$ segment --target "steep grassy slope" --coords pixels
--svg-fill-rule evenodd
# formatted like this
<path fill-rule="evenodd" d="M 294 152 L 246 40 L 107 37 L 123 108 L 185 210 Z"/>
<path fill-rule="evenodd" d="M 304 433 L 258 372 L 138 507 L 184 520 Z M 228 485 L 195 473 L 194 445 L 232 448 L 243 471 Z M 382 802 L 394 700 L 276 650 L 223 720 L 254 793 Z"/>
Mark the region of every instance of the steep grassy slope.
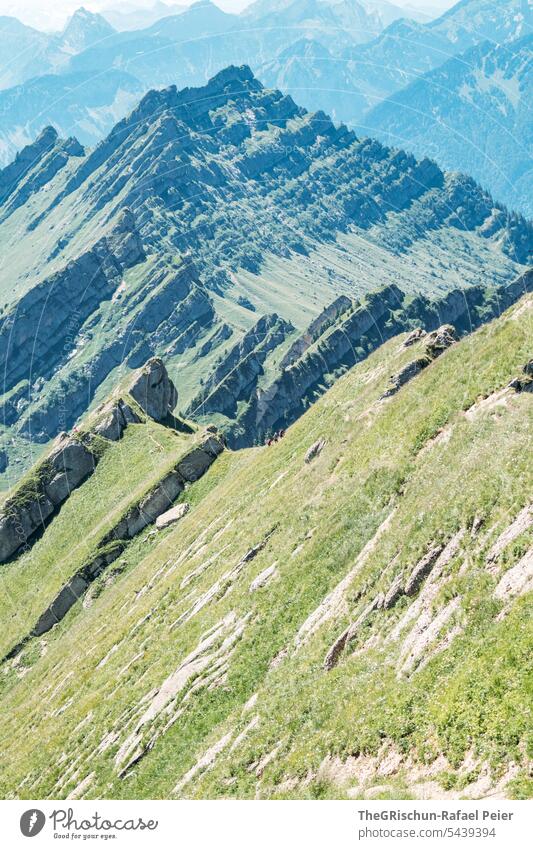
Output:
<path fill-rule="evenodd" d="M 11 797 L 92 797 L 245 796 L 274 797 L 474 795 L 530 795 L 527 763 L 533 754 L 531 735 L 531 596 L 522 595 L 531 583 L 533 469 L 531 461 L 532 394 L 505 388 L 531 358 L 533 300 L 530 294 L 505 315 L 452 346 L 390 398 L 380 400 L 393 374 L 424 354 L 424 340 L 407 346 L 396 336 L 345 375 L 272 447 L 224 453 L 204 477 L 181 496 L 192 504 L 189 514 L 161 537 L 137 538 L 124 553 L 124 570 L 87 605 L 78 604 L 42 641 L 34 640 L 2 668 L 2 794 Z M 54 522 L 41 539 L 44 546 L 54 532 Z"/>

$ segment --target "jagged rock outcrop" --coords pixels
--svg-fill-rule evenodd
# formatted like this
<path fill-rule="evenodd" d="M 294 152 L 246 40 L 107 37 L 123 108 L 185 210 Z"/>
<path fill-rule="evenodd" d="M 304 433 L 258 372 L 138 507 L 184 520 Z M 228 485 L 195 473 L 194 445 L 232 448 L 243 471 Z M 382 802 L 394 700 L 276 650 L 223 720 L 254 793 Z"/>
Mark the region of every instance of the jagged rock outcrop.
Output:
<path fill-rule="evenodd" d="M 320 313 L 310 324 L 305 332 L 292 344 L 287 353 L 280 362 L 280 369 L 286 368 L 298 359 L 325 331 L 337 318 L 353 306 L 353 301 L 345 295 L 342 295 L 337 298 Z"/>
<path fill-rule="evenodd" d="M 59 139 L 56 130 L 49 126 L 44 128 L 36 140 L 22 149 L 17 155 L 13 162 L 0 171 L 0 218 L 6 217 L 23 204 L 34 194 L 49 183 L 68 162 L 71 157 L 83 157 L 84 149 L 75 138 Z"/>
<path fill-rule="evenodd" d="M 5 562 L 17 552 L 40 530 L 55 511 L 68 497 L 73 489 L 77 487 L 93 472 L 97 462 L 97 457 L 83 441 L 62 433 L 51 452 L 5 502 L 0 513 L 0 562 Z"/>
<path fill-rule="evenodd" d="M 119 440 L 126 426 L 131 423 L 139 423 L 140 419 L 133 409 L 121 397 L 115 402 L 109 402 L 101 411 L 101 418 L 98 424 L 94 425 L 94 432 L 100 436 L 113 441 Z"/>
<path fill-rule="evenodd" d="M 321 438 L 318 440 L 309 447 L 305 454 L 304 460 L 306 464 L 310 464 L 322 451 L 326 443 L 325 439 Z"/>
<path fill-rule="evenodd" d="M 424 336 L 418 337 L 425 340 L 425 353 L 419 357 L 405 365 L 399 372 L 391 377 L 391 384 L 381 397 L 384 399 L 396 394 L 400 388 L 412 379 L 429 365 L 435 359 L 456 341 L 456 337 L 454 329 L 451 325 L 444 325 L 437 330 Z"/>
<path fill-rule="evenodd" d="M 150 279 L 142 289 L 126 295 L 124 301 L 116 301 L 108 319 L 103 316 L 104 303 L 89 316 L 79 333 L 85 343 L 99 333 L 99 346 L 88 364 L 76 356 L 67 359 L 55 374 L 46 384 L 44 377 L 37 379 L 42 382 L 39 392 L 28 384 L 17 386 L 3 404 L 11 422 L 18 422 L 17 429 L 35 441 L 46 442 L 61 430 L 72 426 L 86 409 L 98 387 L 111 371 L 125 360 L 129 367 L 136 368 L 145 363 L 154 353 L 163 352 L 166 359 L 170 340 L 176 346 L 192 326 L 196 334 L 210 325 L 214 317 L 214 308 L 211 300 L 197 281 L 196 268 L 189 258 L 185 258 L 175 267 L 169 266 L 162 260 L 156 266 Z M 25 405 L 21 409 L 16 406 L 20 398 Z"/>
<path fill-rule="evenodd" d="M 533 392 L 533 359 L 527 362 L 522 369 L 522 373 L 519 377 L 513 378 L 509 385 L 513 389 L 518 393 L 525 392 Z"/>
<path fill-rule="evenodd" d="M 129 391 L 131 395 L 148 415 L 156 421 L 162 421 L 172 413 L 178 401 L 178 391 L 170 379 L 163 361 L 159 358 L 155 357 L 150 359 L 135 378 L 130 386 Z"/>
<path fill-rule="evenodd" d="M 292 364 L 288 366 L 266 387 L 260 387 L 227 431 L 228 442 L 233 447 L 242 447 L 264 439 L 266 433 L 291 424 L 342 373 L 392 336 L 403 331 L 411 331 L 404 343 L 407 347 L 425 339 L 425 351 L 392 379 L 391 387 L 385 392 L 385 397 L 394 394 L 398 388 L 417 374 L 454 341 L 456 334 L 469 332 L 503 311 L 533 287 L 533 272 L 528 272 L 511 283 L 496 288 L 477 286 L 452 291 L 440 299 L 433 300 L 421 295 L 410 298 L 394 284 L 370 293 L 360 302 L 354 302 L 331 323 L 327 322 L 326 329 Z M 310 337 L 304 333 L 302 339 Z"/>
<path fill-rule="evenodd" d="M 274 313 L 262 317 L 230 350 L 218 365 L 204 386 L 202 392 L 194 398 L 189 407 L 188 412 L 201 411 L 202 415 L 214 412 L 219 412 L 229 416 L 235 416 L 237 401 L 248 400 L 255 390 L 258 378 L 263 374 L 263 365 L 268 355 L 284 341 L 288 335 L 294 331 L 294 326 Z"/>

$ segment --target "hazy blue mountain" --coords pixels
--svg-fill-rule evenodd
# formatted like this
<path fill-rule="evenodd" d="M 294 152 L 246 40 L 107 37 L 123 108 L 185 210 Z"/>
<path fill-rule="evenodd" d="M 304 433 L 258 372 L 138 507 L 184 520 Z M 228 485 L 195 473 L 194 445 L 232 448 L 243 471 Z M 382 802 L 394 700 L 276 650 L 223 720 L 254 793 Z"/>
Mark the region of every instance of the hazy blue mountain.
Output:
<path fill-rule="evenodd" d="M 278 88 L 289 93 L 306 108 L 327 111 L 335 121 L 355 122 L 366 104 L 366 97 L 353 86 L 350 74 L 344 61 L 334 57 L 321 43 L 310 39 L 302 39 L 287 48 L 271 61 L 259 66 L 258 75 L 265 85 Z"/>
<path fill-rule="evenodd" d="M 58 48 L 68 54 L 75 54 L 105 40 L 114 34 L 115 30 L 104 17 L 86 10 L 82 7 L 74 12 L 67 22 L 57 44 Z"/>
<path fill-rule="evenodd" d="M 35 78 L 8 90 L 0 91 L 0 161 L 8 161 L 16 150 L 32 141 L 45 125 L 53 124 L 63 137 L 75 134 L 83 144 L 94 145 L 114 122 L 120 119 L 125 112 L 132 108 L 143 92 L 141 84 L 132 76 L 120 70 L 112 69 L 101 75 L 86 72 L 46 75 Z"/>
<path fill-rule="evenodd" d="M 0 16 L 0 88 L 8 88 L 27 78 L 25 69 L 33 64 L 37 73 L 38 64 L 35 60 L 47 47 L 50 41 L 49 36 L 23 24 L 14 17 Z"/>
<path fill-rule="evenodd" d="M 22 24 L 15 18 L 0 17 L 0 89 L 8 88 L 26 81 L 34 77 L 64 69 L 73 55 L 104 41 L 115 33 L 113 27 L 101 16 L 80 8 L 69 19 L 62 33 L 58 34 L 43 33 Z"/>
<path fill-rule="evenodd" d="M 260 0 L 240 15 L 225 13 L 209 0 L 201 0 L 184 11 L 157 21 L 144 29 L 116 32 L 101 17 L 81 10 L 74 15 L 61 36 L 46 36 L 40 55 L 32 50 L 32 60 L 18 71 L 23 78 L 46 74 L 46 79 L 10 93 L 2 103 L 0 161 L 4 163 L 37 132 L 50 123 L 75 133 L 88 145 L 102 137 L 131 105 L 131 95 L 174 84 L 179 88 L 201 85 L 225 66 L 247 64 L 270 86 L 287 91 L 311 110 L 323 109 L 337 120 L 359 127 L 366 134 L 373 129 L 364 116 L 377 105 L 490 36 L 497 42 L 505 43 L 525 35 L 530 27 L 530 14 L 525 0 L 508 0 L 503 8 L 500 0 L 463 0 L 439 18 L 426 24 L 400 17 L 385 26 L 399 12 L 394 5 L 369 0 L 276 0 L 273 4 Z M 86 87 L 94 76 L 96 92 L 71 89 L 69 79 L 53 80 L 53 72 L 63 76 L 82 75 Z M 515 157 L 508 152 L 508 145 L 490 144 L 497 151 L 501 150 L 505 165 L 495 156 L 495 169 L 514 171 Z M 404 144 L 424 154 L 425 127 L 415 127 L 413 139 L 406 131 Z M 472 170 L 485 184 L 499 189 L 501 182 L 476 169 Z M 27 93 L 32 105 L 38 91 L 43 103 L 34 116 L 24 102 Z M 469 168 L 469 158 L 456 159 L 452 151 L 446 166 Z M 438 155 L 439 139 L 426 151 Z M 517 117 L 518 144 L 522 118 Z M 116 72 L 125 74 L 123 86 Z M 517 199 L 528 188 L 518 190 Z M 504 198 L 514 200 L 507 191 Z"/>
<path fill-rule="evenodd" d="M 148 8 L 133 8 L 127 3 L 114 3 L 110 0 L 110 7 L 102 9 L 101 13 L 110 24 L 118 31 L 125 31 L 146 28 L 162 18 L 181 13 L 187 9 L 187 4 L 169 4 L 165 3 L 160 0 Z"/>
<path fill-rule="evenodd" d="M 439 18 L 424 25 L 405 19 L 396 21 L 371 42 L 345 50 L 343 56 L 348 62 L 348 69 L 353 86 L 366 95 L 368 108 L 373 108 L 381 101 L 450 59 L 487 39 L 500 43 L 521 37 L 531 31 L 531 15 L 523 0 L 506 0 L 504 5 L 498 0 L 462 0 Z"/>
<path fill-rule="evenodd" d="M 501 200 L 529 215 L 533 214 L 533 35 L 508 44 L 494 46 L 487 42 L 449 61 L 379 105 L 365 117 L 365 130 L 388 143 L 408 148 L 418 155 L 432 156 L 444 168 L 464 171 L 471 174 Z"/>
<path fill-rule="evenodd" d="M 405 15 L 405 9 L 384 0 L 272 0 L 258 0 L 243 11 L 241 17 L 251 21 L 261 22 L 276 29 L 282 29 L 288 26 L 296 28 L 301 36 L 322 36 L 328 40 L 334 32 L 339 42 L 366 42 L 394 21 Z M 415 11 L 414 17 L 419 18 Z"/>

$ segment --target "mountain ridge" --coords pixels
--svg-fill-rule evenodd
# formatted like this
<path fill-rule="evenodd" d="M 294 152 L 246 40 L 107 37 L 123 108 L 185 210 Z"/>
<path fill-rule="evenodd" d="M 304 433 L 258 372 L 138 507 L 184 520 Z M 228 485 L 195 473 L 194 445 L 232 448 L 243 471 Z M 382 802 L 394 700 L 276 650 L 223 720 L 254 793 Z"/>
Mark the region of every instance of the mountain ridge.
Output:
<path fill-rule="evenodd" d="M 56 435 L 66 414 L 69 427 L 89 407 L 118 367 L 135 368 L 152 355 L 168 355 L 172 376 L 179 370 L 189 389 L 182 395 L 185 408 L 197 393 L 199 375 L 206 377 L 214 359 L 221 356 L 231 327 L 234 342 L 255 323 L 254 312 L 278 314 L 283 321 L 286 348 L 322 308 L 341 294 L 358 296 L 394 279 L 404 292 L 443 294 L 456 286 L 480 283 L 502 285 L 527 269 L 531 243 L 531 224 L 497 204 L 468 177 L 443 173 L 431 160 L 418 160 L 333 124 L 324 113 L 309 114 L 286 95 L 262 87 L 247 66 L 226 69 L 201 89 L 168 89 L 147 94 L 128 118 L 123 119 L 96 149 L 85 152 L 49 131 L 20 157 L 23 163 L 0 210 L 0 237 L 17 244 L 16 264 L 0 270 L 0 286 L 7 296 L 0 331 L 3 346 L 19 339 L 17 354 L 5 356 L 2 408 L 12 453 L 29 454 L 31 444 L 43 445 Z M 78 291 L 79 281 L 102 277 L 93 260 L 104 267 L 102 298 L 87 301 L 71 327 L 69 347 L 41 356 L 41 345 L 49 346 L 46 317 L 37 335 L 30 316 L 40 308 L 38 292 L 54 292 L 55 320 L 69 323 L 69 296 L 61 306 L 60 291 Z M 28 344 L 36 351 L 29 371 L 13 371 L 17 356 L 23 364 Z M 274 350 L 260 368 L 272 375 L 285 350 Z M 454 256 L 455 273 L 449 273 L 450 251 Z"/>

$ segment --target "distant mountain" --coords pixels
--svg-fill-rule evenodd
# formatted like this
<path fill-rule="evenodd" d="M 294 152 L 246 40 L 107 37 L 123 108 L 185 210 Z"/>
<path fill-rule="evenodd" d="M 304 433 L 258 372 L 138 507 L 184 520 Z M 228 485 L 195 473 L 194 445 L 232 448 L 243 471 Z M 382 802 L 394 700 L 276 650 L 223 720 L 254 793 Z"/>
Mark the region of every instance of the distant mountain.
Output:
<path fill-rule="evenodd" d="M 0 90 L 25 82 L 33 77 L 62 70 L 68 63 L 71 56 L 104 41 L 116 32 L 102 16 L 80 8 L 72 15 L 61 34 L 42 33 L 24 25 L 14 18 L 0 18 Z"/>
<path fill-rule="evenodd" d="M 144 92 L 138 80 L 123 71 L 112 69 L 101 75 L 84 72 L 40 76 L 8 90 L 0 91 L 0 160 L 9 161 L 17 150 L 33 141 L 43 128 L 52 123 L 63 137 L 75 134 L 83 144 L 92 145 L 97 143 L 110 125 L 120 119 L 127 110 L 132 108 Z"/>
<path fill-rule="evenodd" d="M 384 99 L 455 56 L 487 39 L 497 43 L 513 40 L 531 32 L 531 14 L 525 0 L 507 0 L 504 6 L 497 0 L 462 0 L 440 17 L 424 25 L 405 19 L 396 21 L 388 27 L 374 40 L 366 44 L 346 49 L 343 54 L 348 64 L 347 69 L 353 85 L 367 96 L 367 108 L 372 108 Z"/>
<path fill-rule="evenodd" d="M 69 19 L 59 39 L 58 48 L 66 53 L 76 54 L 96 44 L 100 43 L 114 34 L 115 30 L 101 15 L 89 12 L 81 7 Z"/>
<path fill-rule="evenodd" d="M 391 22 L 404 14 L 403 10 L 385 2 L 360 2 L 360 0 L 279 0 L 273 4 L 261 0 L 246 9 L 242 16 L 247 21 L 268 32 L 271 45 L 286 46 L 289 41 L 303 38 L 319 40 L 325 46 L 334 45 L 337 50 L 344 46 L 367 42 L 373 38 Z"/>
<path fill-rule="evenodd" d="M 0 358 L 4 364 L 0 411 L 10 457 L 38 442 L 42 445 L 81 416 L 121 369 L 136 368 L 152 355 L 164 355 L 179 380 L 182 410 L 191 405 L 199 417 L 205 400 L 197 392 L 213 371 L 224 378 L 223 386 L 205 404 L 206 414 L 214 410 L 236 441 L 261 435 L 265 426 L 264 402 L 280 364 L 299 335 L 337 298 L 361 299 L 380 286 L 388 291 L 373 302 L 384 323 L 367 325 L 370 306 L 365 307 L 366 321 L 338 329 L 327 357 L 311 358 L 295 383 L 275 385 L 277 419 L 289 413 L 306 397 L 345 366 L 347 352 L 364 351 L 412 314 L 412 295 L 444 299 L 455 289 L 460 292 L 440 313 L 457 317 L 469 303 L 460 290 L 482 284 L 490 294 L 477 293 L 467 312 L 489 313 L 505 298 L 496 292 L 523 271 L 531 258 L 533 228 L 520 216 L 506 212 L 468 176 L 444 174 L 435 163 L 389 149 L 333 123 L 324 112 L 309 113 L 281 92 L 264 88 L 247 67 L 229 67 L 200 89 L 150 91 L 95 149 L 85 151 L 74 139 L 62 141 L 50 127 L 0 174 L 0 242 L 6 261 L 0 266 L 0 292 L 4 306 L 0 322 Z M 323 330 L 338 314 L 336 307 L 317 323 Z M 251 396 L 261 399 L 260 409 L 242 407 Z M 426 300 L 415 309 L 416 316 L 429 313 Z"/>
<path fill-rule="evenodd" d="M 364 118 L 372 108 L 451 59 L 471 49 L 489 34 L 496 42 L 506 43 L 526 35 L 531 26 L 530 13 L 525 0 L 509 0 L 503 9 L 499 0 L 463 0 L 439 18 L 426 24 L 399 17 L 385 27 L 398 10 L 386 3 L 355 0 L 279 0 L 274 5 L 258 1 L 240 15 L 227 14 L 209 0 L 201 0 L 184 11 L 157 21 L 145 29 L 116 32 L 100 17 L 81 10 L 75 14 L 62 36 L 46 36 L 41 52 L 30 50 L 22 63 L 16 55 L 12 69 L 24 84 L 32 79 L 30 87 L 8 93 L 0 123 L 0 163 L 4 164 L 36 133 L 51 123 L 76 134 L 87 145 L 101 139 L 132 104 L 132 95 L 173 84 L 179 88 L 201 85 L 225 66 L 247 64 L 272 87 L 287 91 L 310 110 L 321 110 L 367 134 L 373 131 Z M 38 90 L 43 103 L 33 117 L 23 103 L 27 90 L 31 104 Z M 89 86 L 94 78 L 95 93 L 69 88 L 72 74 Z M 476 170 L 487 186 L 499 187 L 499 180 L 489 180 L 482 171 Z M 117 72 L 127 75 L 124 86 L 119 86 Z M 413 137 L 412 143 L 421 155 L 424 151 Z M 50 74 L 69 77 L 61 81 L 53 79 Z M 496 157 L 495 169 L 506 170 Z M 32 78 L 45 75 L 38 85 Z M 454 168 L 454 158 L 445 161 Z"/>
<path fill-rule="evenodd" d="M 103 16 L 117 31 L 124 31 L 140 29 L 148 27 L 162 18 L 179 14 L 188 8 L 188 4 L 182 4 L 165 3 L 159 0 L 147 8 L 141 7 L 134 8 L 127 2 L 121 4 L 110 0 L 110 7 L 100 11 Z"/>
<path fill-rule="evenodd" d="M 445 169 L 461 170 L 470 174 L 502 201 L 528 215 L 533 215 L 532 185 L 533 181 L 533 36 L 529 35 L 517 41 L 495 46 L 487 42 L 451 60 L 401 91 L 372 110 L 364 119 L 365 131 L 388 143 L 407 148 L 417 155 L 430 155 Z"/>
<path fill-rule="evenodd" d="M 355 123 L 366 103 L 365 97 L 354 87 L 345 62 L 336 58 L 319 42 L 308 39 L 301 39 L 281 52 L 275 59 L 261 66 L 258 71 L 258 75 L 266 86 L 279 88 L 295 97 L 297 101 L 307 108 L 326 111 L 334 120 Z"/>
<path fill-rule="evenodd" d="M 23 24 L 15 18 L 0 16 L 0 89 L 7 88 L 17 84 L 26 78 L 28 67 L 33 68 L 34 73 L 38 73 L 38 58 L 46 49 L 50 41 L 49 36 Z"/>

